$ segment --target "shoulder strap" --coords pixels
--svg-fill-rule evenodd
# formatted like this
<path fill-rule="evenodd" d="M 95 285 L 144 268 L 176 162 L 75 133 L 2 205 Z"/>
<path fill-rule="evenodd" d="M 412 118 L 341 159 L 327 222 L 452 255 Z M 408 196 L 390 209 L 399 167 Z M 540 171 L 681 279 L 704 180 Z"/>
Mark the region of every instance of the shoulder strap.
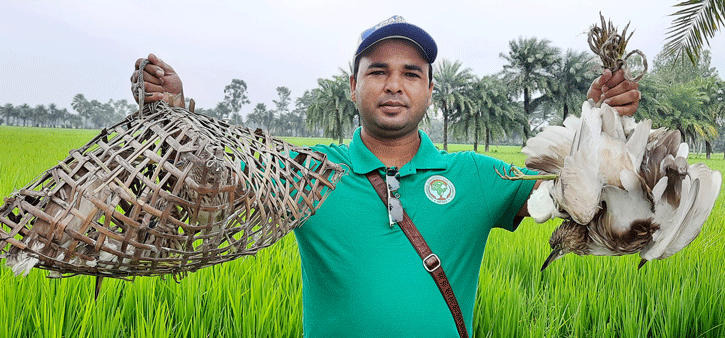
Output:
<path fill-rule="evenodd" d="M 433 253 L 417 229 L 408 215 L 407 212 L 403 211 L 403 221 L 398 223 L 422 260 L 424 268 L 428 271 L 434 280 L 445 300 L 450 310 L 454 320 L 460 337 L 468 337 L 464 320 L 459 306 L 455 296 L 441 265 L 439 257 Z M 387 189 L 386 184 L 376 170 L 366 174 L 366 175 L 378 194 L 380 198 L 387 207 Z"/>

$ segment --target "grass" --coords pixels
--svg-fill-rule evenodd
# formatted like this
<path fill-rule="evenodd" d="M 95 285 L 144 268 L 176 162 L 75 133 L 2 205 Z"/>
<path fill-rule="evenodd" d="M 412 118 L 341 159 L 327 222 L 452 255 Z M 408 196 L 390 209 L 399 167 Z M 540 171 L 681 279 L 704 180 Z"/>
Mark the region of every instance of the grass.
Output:
<path fill-rule="evenodd" d="M 538 271 L 549 252 L 548 238 L 558 222 L 539 225 L 528 219 L 513 233 L 495 229 L 490 236 L 482 263 L 474 319 L 474 337 L 725 337 L 725 293 L 722 263 L 725 259 L 724 207 L 722 194 L 700 236 L 681 252 L 665 260 L 648 263 L 637 271 L 638 257 L 581 257 L 570 255 L 555 262 L 543 272 Z M 298 337 L 302 335 L 301 281 L 298 251 L 292 234 L 256 256 L 202 269 L 177 282 L 170 278 L 146 277 L 131 282 L 105 279 L 98 301 L 93 300 L 94 278 L 82 276 L 57 280 L 44 278 L 47 272 L 35 269 L 25 278 L 14 276 L 9 268 L 0 268 L 0 337 Z M 84 145 L 97 131 L 22 128 L 0 126 L 0 196 L 7 196 L 68 155 L 69 150 Z M 525 160 L 518 147 L 495 146 L 488 154 L 519 165 Z M 715 170 L 725 171 L 725 161 L 699 159 Z M 289 141 L 301 144 L 333 143 L 328 139 L 295 139 Z M 450 145 L 450 151 L 471 150 L 471 145 Z"/>

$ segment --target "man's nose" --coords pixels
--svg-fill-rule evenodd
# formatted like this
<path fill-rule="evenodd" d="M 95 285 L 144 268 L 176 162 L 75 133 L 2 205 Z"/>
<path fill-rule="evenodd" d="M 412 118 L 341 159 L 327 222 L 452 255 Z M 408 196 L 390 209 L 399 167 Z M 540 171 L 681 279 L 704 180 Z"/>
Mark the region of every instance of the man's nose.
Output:
<path fill-rule="evenodd" d="M 393 72 L 387 77 L 386 82 L 386 86 L 385 88 L 386 92 L 397 93 L 402 92 L 403 85 L 402 80 L 403 82 L 402 75 L 397 72 Z"/>

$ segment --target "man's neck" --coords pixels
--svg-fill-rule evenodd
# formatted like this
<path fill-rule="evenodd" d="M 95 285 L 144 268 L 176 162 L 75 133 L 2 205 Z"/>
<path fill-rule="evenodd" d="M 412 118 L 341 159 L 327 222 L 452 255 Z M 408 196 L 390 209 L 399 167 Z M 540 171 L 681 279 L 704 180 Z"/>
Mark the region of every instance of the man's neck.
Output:
<path fill-rule="evenodd" d="M 361 138 L 366 147 L 387 167 L 395 167 L 400 168 L 411 160 L 416 154 L 421 143 L 420 137 L 417 131 L 400 138 L 390 140 L 377 138 L 367 133 L 364 128 L 361 132 Z"/>

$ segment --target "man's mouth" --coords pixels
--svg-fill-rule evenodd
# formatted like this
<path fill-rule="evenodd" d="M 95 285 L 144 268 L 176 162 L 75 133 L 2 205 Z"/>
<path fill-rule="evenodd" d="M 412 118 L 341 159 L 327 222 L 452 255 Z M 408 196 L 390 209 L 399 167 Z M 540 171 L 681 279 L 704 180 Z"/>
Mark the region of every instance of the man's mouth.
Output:
<path fill-rule="evenodd" d="M 381 107 L 385 111 L 391 112 L 396 112 L 406 107 L 406 105 L 399 101 L 385 101 L 380 105 Z"/>

